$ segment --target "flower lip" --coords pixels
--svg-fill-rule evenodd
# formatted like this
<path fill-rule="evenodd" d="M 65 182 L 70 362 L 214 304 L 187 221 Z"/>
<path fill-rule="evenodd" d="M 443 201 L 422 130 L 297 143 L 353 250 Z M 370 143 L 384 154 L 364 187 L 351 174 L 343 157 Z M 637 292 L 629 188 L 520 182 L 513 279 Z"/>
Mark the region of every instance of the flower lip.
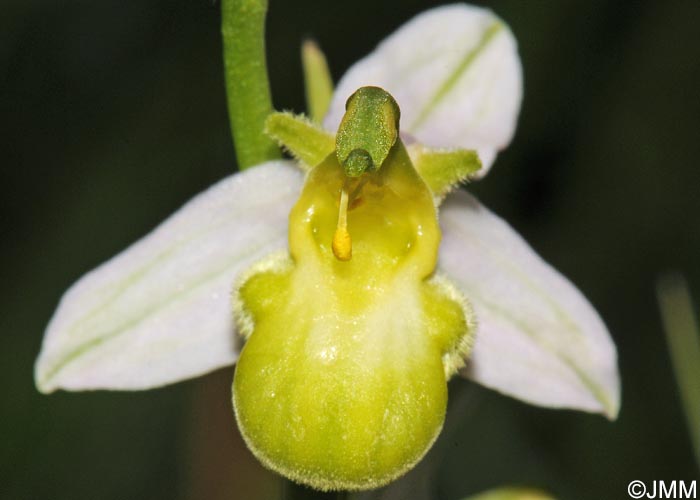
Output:
<path fill-rule="evenodd" d="M 465 299 L 446 278 L 433 278 L 440 238 L 433 195 L 414 167 L 401 140 L 396 140 L 379 169 L 364 172 L 360 177 L 350 177 L 333 153 L 309 172 L 299 198 L 290 215 L 289 238 L 290 256 L 276 261 L 265 260 L 255 266 L 234 293 L 235 315 L 246 330 L 246 341 L 234 376 L 233 403 L 240 431 L 250 449 L 268 467 L 292 479 L 322 490 L 363 489 L 381 486 L 413 467 L 432 445 L 444 422 L 447 397 L 446 379 L 454 375 L 471 347 L 474 323 Z"/>

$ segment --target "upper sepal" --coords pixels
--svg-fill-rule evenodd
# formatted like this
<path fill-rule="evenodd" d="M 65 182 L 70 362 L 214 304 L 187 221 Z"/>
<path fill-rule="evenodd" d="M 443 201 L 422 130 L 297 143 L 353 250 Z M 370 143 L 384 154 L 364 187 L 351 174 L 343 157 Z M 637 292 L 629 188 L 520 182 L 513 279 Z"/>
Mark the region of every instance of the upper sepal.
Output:
<path fill-rule="evenodd" d="M 359 87 L 371 85 L 381 87 L 392 94 L 402 109 L 402 130 L 430 147 L 476 149 L 484 167 L 477 176 L 483 176 L 491 166 L 498 151 L 507 146 L 513 136 L 522 97 L 522 72 L 515 40 L 508 26 L 488 9 L 462 4 L 454 4 L 429 10 L 415 17 L 386 39 L 369 55 L 352 66 L 339 82 L 324 124 L 327 130 L 335 131 L 342 118 L 346 99 Z"/>

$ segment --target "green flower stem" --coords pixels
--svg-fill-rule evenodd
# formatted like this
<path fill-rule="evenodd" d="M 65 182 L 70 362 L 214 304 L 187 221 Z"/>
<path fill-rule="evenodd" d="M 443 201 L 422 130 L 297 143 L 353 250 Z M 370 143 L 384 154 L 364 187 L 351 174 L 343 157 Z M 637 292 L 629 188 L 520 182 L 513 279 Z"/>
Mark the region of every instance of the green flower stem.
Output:
<path fill-rule="evenodd" d="M 700 328 L 695 317 L 687 284 L 682 275 L 676 274 L 669 274 L 661 278 L 657 284 L 657 294 L 671 359 L 685 412 L 697 463 L 700 468 Z"/>
<path fill-rule="evenodd" d="M 243 170 L 260 163 L 281 157 L 280 151 L 273 141 L 263 133 L 265 119 L 273 111 L 267 72 L 265 52 L 265 20 L 268 4 L 267 0 L 222 0 L 222 31 L 224 54 L 225 80 L 230 121 L 239 169 Z"/>

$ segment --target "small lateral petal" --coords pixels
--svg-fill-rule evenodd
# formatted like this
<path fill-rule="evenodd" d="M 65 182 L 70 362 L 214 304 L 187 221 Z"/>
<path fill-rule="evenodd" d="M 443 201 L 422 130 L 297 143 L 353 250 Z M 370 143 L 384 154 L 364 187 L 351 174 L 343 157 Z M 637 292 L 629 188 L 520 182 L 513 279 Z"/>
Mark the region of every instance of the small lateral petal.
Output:
<path fill-rule="evenodd" d="M 345 100 L 359 87 L 370 85 L 382 87 L 394 96 L 402 111 L 402 132 L 406 132 L 425 145 L 442 148 L 461 148 L 477 150 L 484 166 L 477 176 L 483 176 L 489 169 L 499 151 L 507 146 L 513 136 L 522 96 L 522 73 L 516 42 L 508 26 L 488 9 L 461 4 L 436 7 L 417 16 L 383 41 L 372 53 L 352 66 L 339 82 L 324 126 L 329 130 L 335 130 L 343 117 Z"/>
<path fill-rule="evenodd" d="M 100 389 L 147 389 L 200 375 L 236 361 L 237 351 L 230 301 L 233 283 L 237 274 L 262 256 L 286 246 L 287 216 L 302 184 L 302 174 L 289 162 L 277 161 L 268 163 L 224 179 L 190 201 L 148 235 L 83 277 L 66 292 L 49 324 L 35 368 L 35 381 L 40 391 Z"/>
<path fill-rule="evenodd" d="M 286 112 L 274 112 L 267 118 L 265 125 L 265 133 L 293 156 L 301 162 L 301 166 L 305 171 L 317 165 L 335 150 L 335 137 L 319 127 L 305 117 Z"/>
<path fill-rule="evenodd" d="M 472 357 L 468 362 L 466 374 L 481 384 L 533 404 L 557 408 L 569 408 L 601 413 L 612 419 L 616 418 L 619 409 L 620 391 L 616 348 L 602 320 L 588 301 L 569 281 L 538 256 L 510 226 L 483 206 L 473 197 L 463 192 L 457 192 L 449 197 L 442 208 L 440 217 L 443 233 L 439 266 L 460 288 L 473 304 L 478 323 L 477 335 Z"/>
<path fill-rule="evenodd" d="M 455 150 L 444 150 L 428 148 L 421 145 L 414 145 L 408 148 L 412 161 L 420 175 L 430 188 L 436 198 L 440 200 L 453 188 L 460 183 L 467 180 L 469 176 L 473 175 L 481 169 L 481 162 L 476 151 L 459 149 Z"/>

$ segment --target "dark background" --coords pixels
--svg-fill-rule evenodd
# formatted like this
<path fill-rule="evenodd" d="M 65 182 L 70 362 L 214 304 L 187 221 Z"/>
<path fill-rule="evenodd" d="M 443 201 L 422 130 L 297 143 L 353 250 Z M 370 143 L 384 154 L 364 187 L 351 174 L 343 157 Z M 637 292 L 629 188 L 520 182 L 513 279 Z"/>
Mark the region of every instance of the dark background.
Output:
<path fill-rule="evenodd" d="M 151 392 L 38 395 L 33 386 L 32 367 L 46 325 L 62 292 L 77 278 L 142 235 L 196 193 L 236 169 L 225 109 L 218 4 L 203 0 L 71 1 L 12 0 L 3 3 L 0 19 L 0 89 L 2 196 L 0 383 L 0 497 L 8 499 L 235 499 L 276 498 L 281 482 L 258 466 L 239 441 L 228 402 L 232 369 Z M 656 307 L 653 284 L 661 271 L 681 269 L 700 298 L 700 159 L 700 1 L 536 1 L 506 0 L 488 3 L 510 25 L 519 42 L 525 77 L 525 97 L 517 135 L 485 181 L 471 187 L 487 205 L 510 221 L 542 255 L 575 282 L 601 312 L 618 346 L 624 398 L 619 421 L 611 423 L 598 416 L 530 407 L 460 380 L 451 382 L 451 407 L 446 431 L 426 462 L 391 490 L 407 498 L 454 499 L 496 485 L 516 483 L 544 487 L 566 500 L 625 499 L 629 480 L 694 479 L 697 475 Z M 335 78 L 401 23 L 434 3 L 416 0 L 272 1 L 269 22 L 269 63 L 276 108 L 304 111 L 303 91 L 298 49 L 302 37 L 313 34 L 326 52 Z"/>

